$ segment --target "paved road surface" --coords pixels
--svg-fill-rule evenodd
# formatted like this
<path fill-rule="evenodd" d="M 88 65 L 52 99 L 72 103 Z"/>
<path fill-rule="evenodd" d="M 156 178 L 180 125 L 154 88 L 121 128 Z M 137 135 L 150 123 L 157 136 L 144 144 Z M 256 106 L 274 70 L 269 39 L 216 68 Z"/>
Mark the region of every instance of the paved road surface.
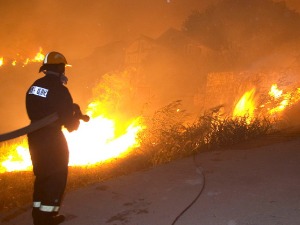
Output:
<path fill-rule="evenodd" d="M 200 197 L 192 207 L 178 219 L 175 225 L 300 225 L 300 138 L 266 146 L 247 149 L 222 150 L 202 153 L 196 156 L 196 165 L 191 157 L 145 171 L 135 173 L 96 184 L 67 194 L 61 212 L 67 216 L 67 220 L 63 225 L 171 225 L 174 220 L 195 198 L 205 183 L 205 187 Z M 31 225 L 30 208 L 26 211 L 3 225 Z"/>

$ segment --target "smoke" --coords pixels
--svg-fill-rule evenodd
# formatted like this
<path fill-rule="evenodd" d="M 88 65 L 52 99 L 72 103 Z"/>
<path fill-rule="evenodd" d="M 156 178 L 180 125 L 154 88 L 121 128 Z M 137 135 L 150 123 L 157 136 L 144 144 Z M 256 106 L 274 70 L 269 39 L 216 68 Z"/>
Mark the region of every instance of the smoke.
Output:
<path fill-rule="evenodd" d="M 15 0 L 8 1 L 4 0 L 0 0 L 0 13 L 1 17 L 0 30 L 1 41 L 0 50 L 0 55 L 4 54 L 13 56 L 18 53 L 23 54 L 32 54 L 41 46 L 47 51 L 56 50 L 61 51 L 71 58 L 81 58 L 88 55 L 97 47 L 112 41 L 128 40 L 132 40 L 141 34 L 151 37 L 156 37 L 170 27 L 180 28 L 183 22 L 192 11 L 197 10 L 203 11 L 208 7 L 215 4 L 221 0 L 187 0 L 183 1 L 179 0 L 168 1 L 164 0 L 154 0 L 150 1 L 142 0 L 115 0 L 105 1 L 91 0 L 87 1 L 75 0 L 55 1 L 47 0 L 42 1 L 36 0 L 21 1 Z M 296 0 L 286 0 L 287 6 L 293 10 L 300 10 L 300 3 Z"/>
<path fill-rule="evenodd" d="M 1 17 L 0 28 L 1 43 L 0 48 L 0 57 L 11 59 L 15 58 L 17 54 L 25 57 L 32 56 L 42 47 L 44 52 L 55 50 L 64 54 L 75 69 L 70 69 L 70 83 L 72 88 L 72 82 L 78 84 L 74 94 L 76 98 L 88 95 L 92 86 L 79 85 L 82 79 L 98 80 L 102 73 L 101 67 L 103 60 L 98 66 L 97 62 L 92 64 L 84 63 L 78 59 L 85 59 L 89 62 L 93 60 L 91 56 L 98 47 L 116 41 L 124 41 L 128 43 L 142 34 L 151 37 L 156 37 L 170 27 L 180 28 L 182 22 L 193 9 L 204 9 L 214 1 L 209 0 L 205 1 L 188 0 L 183 2 L 175 0 L 171 1 L 157 0 L 150 1 L 142 0 L 115 0 L 105 1 L 91 0 L 87 1 L 75 0 L 46 0 L 42 1 L 36 0 L 21 1 L 15 0 L 8 1 L 0 0 L 0 13 Z M 30 68 L 6 69 L 0 68 L 1 90 L 1 118 L 1 132 L 26 124 L 28 120 L 25 112 L 24 95 L 29 85 L 40 76 L 37 72 L 40 65 L 34 64 Z M 5 93 L 14 93 L 9 95 Z"/>
<path fill-rule="evenodd" d="M 138 35 L 143 34 L 150 36 L 156 36 L 170 26 L 179 27 L 186 16 L 195 8 L 200 9 L 207 7 L 212 1 L 200 1 L 191 0 L 182 2 L 176 0 L 169 2 L 162 0 L 156 0 L 150 1 L 142 0 L 129 0 L 125 1 L 119 0 L 102 1 L 94 0 L 84 1 L 78 0 L 54 1 L 50 0 L 38 1 L 39 0 L 20 1 L 14 0 L 10 1 L 0 0 L 1 26 L 0 33 L 2 43 L 0 49 L 1 54 L 13 54 L 25 52 L 32 52 L 40 46 L 47 50 L 59 50 L 73 58 L 80 58 L 89 54 L 93 51 L 95 47 L 117 40 L 129 40 L 137 37 Z"/>
<path fill-rule="evenodd" d="M 299 14 L 300 10 L 300 2 L 297 0 L 274 0 L 274 2 L 285 2 L 288 8 L 292 10 L 297 11 Z"/>
<path fill-rule="evenodd" d="M 1 43 L 0 48 L 0 56 L 13 58 L 18 54 L 26 56 L 33 55 L 42 47 L 45 52 L 55 50 L 64 54 L 73 66 L 70 70 L 70 85 L 74 84 L 74 94 L 75 100 L 85 96 L 79 103 L 84 102 L 88 96 L 93 84 L 100 80 L 102 75 L 111 68 L 116 69 L 121 62 L 115 59 L 121 58 L 118 51 L 114 51 L 108 43 L 118 43 L 117 48 L 122 49 L 142 34 L 154 39 L 171 27 L 181 29 L 183 23 L 192 12 L 196 10 L 203 12 L 212 5 L 215 5 L 222 0 L 150 0 L 100 0 L 90 0 L 86 1 L 78 0 L 45 0 L 41 1 L 37 0 L 20 1 L 16 0 L 0 0 L 0 13 L 1 17 L 0 28 Z M 148 76 L 145 83 L 149 84 L 146 89 L 156 90 L 160 94 L 155 96 L 160 99 L 175 98 L 186 91 L 197 89 L 194 85 L 205 81 L 199 76 L 208 71 L 204 67 L 211 66 L 217 68 L 218 66 L 213 58 L 209 61 L 194 61 L 187 58 L 183 60 L 172 53 L 168 52 L 163 54 L 155 53 L 151 57 L 158 57 L 160 61 L 149 61 L 147 65 L 148 70 L 144 73 Z M 6 131 L 20 126 L 26 124 L 28 120 L 25 111 L 24 96 L 29 84 L 39 77 L 37 73 L 39 65 L 35 64 L 28 70 L 17 69 L 4 70 L 0 69 L 0 76 L 4 76 L 6 81 L 1 80 L 1 117 L 6 119 L 1 120 L 1 130 Z M 300 4 L 295 0 L 286 0 L 287 6 L 291 9 L 300 12 Z M 104 52 L 102 46 L 109 46 Z M 99 55 L 100 50 L 106 54 Z M 13 94 L 7 95 L 7 90 Z M 14 79 L 8 76 L 17 76 Z M 189 75 L 194 75 L 190 79 Z M 201 99 L 201 90 L 199 94 Z"/>

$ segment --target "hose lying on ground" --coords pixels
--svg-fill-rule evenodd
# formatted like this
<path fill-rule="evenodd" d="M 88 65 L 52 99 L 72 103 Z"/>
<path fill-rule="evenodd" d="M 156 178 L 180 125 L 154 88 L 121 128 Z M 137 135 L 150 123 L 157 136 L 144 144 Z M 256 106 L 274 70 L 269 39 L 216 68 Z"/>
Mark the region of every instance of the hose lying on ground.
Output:
<path fill-rule="evenodd" d="M 195 165 L 197 169 L 196 170 L 197 173 L 200 174 L 201 178 L 202 184 L 197 195 L 189 205 L 175 218 L 171 225 L 175 225 L 175 224 L 182 215 L 197 201 L 201 195 L 204 189 L 205 185 L 205 177 L 204 173 L 203 168 L 197 165 L 196 160 L 196 154 L 193 155 L 193 159 L 194 165 Z"/>

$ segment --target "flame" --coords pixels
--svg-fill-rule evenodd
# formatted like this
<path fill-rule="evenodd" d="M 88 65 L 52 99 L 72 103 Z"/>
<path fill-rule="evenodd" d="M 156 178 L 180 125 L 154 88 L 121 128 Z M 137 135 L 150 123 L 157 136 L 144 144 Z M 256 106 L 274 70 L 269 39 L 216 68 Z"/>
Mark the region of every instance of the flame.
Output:
<path fill-rule="evenodd" d="M 45 56 L 42 52 L 43 52 L 43 50 L 40 46 L 39 51 L 36 55 L 31 61 L 34 62 L 42 62 L 44 60 Z"/>
<path fill-rule="evenodd" d="M 292 105 L 298 101 L 299 99 L 299 97 L 294 98 L 294 97 L 297 91 L 293 93 L 294 92 L 290 92 L 284 93 L 282 89 L 281 91 L 278 87 L 277 84 L 273 84 L 269 92 L 269 95 L 273 101 L 274 102 L 272 102 L 268 104 L 272 106 L 270 107 L 269 108 L 269 113 L 270 115 L 274 115 L 279 113 L 283 111 L 288 107 Z"/>
<path fill-rule="evenodd" d="M 25 58 L 20 55 L 21 54 L 17 54 L 17 58 L 16 58 L 12 60 L 5 60 L 11 63 L 12 66 L 16 66 L 17 64 L 21 64 L 23 68 L 24 67 L 30 63 L 35 62 L 42 62 L 45 56 L 43 53 L 43 50 L 40 46 L 39 50 L 34 57 L 30 58 L 28 57 L 24 59 Z M 4 65 L 4 60 L 7 58 L 1 57 L 0 58 L 0 67 Z"/>
<path fill-rule="evenodd" d="M 27 65 L 28 65 L 28 64 L 30 61 L 29 57 L 28 59 L 27 57 L 26 59 L 23 63 L 23 67 Z"/>
<path fill-rule="evenodd" d="M 39 51 L 32 59 L 28 58 L 26 58 L 26 59 L 23 63 L 23 67 L 27 65 L 28 63 L 33 62 L 39 62 L 43 61 L 45 56 L 42 52 L 43 51 L 41 47 L 40 46 Z"/>
<path fill-rule="evenodd" d="M 69 165 L 72 166 L 93 165 L 117 157 L 122 157 L 129 153 L 133 149 L 139 146 L 139 142 L 137 139 L 137 133 L 145 128 L 140 124 L 140 118 L 138 117 L 132 121 L 125 131 L 120 135 L 115 135 L 118 133 L 115 122 L 100 115 L 94 118 L 91 118 L 87 123 L 80 121 L 80 125 L 77 131 L 70 133 L 63 129 L 69 147 L 70 155 Z M 31 160 L 26 139 L 24 138 L 17 146 L 13 145 L 9 147 L 12 153 L 7 158 L 7 159 L 0 164 L 0 173 L 6 172 L 31 170 L 32 168 Z"/>
<path fill-rule="evenodd" d="M 249 119 L 250 120 L 246 122 L 250 122 L 251 118 L 253 118 L 255 109 L 256 108 L 255 104 L 256 104 L 254 99 L 255 93 L 255 88 L 254 88 L 251 90 L 246 92 L 240 99 L 236 105 L 233 112 L 233 117 L 240 117 L 247 116 Z"/>
<path fill-rule="evenodd" d="M 285 93 L 284 91 L 279 89 L 277 84 L 273 84 L 270 89 L 268 93 L 269 97 L 266 101 L 259 104 L 254 100 L 255 94 L 255 88 L 249 91 L 245 92 L 236 105 L 233 113 L 233 117 L 240 117 L 245 116 L 249 117 L 249 123 L 251 122 L 251 118 L 253 118 L 259 114 L 263 114 L 264 116 L 268 116 L 279 117 L 284 110 L 290 107 L 296 103 L 300 100 L 300 87 L 295 90 L 291 91 Z"/>
<path fill-rule="evenodd" d="M 276 99 L 277 99 L 282 95 L 283 91 L 278 89 L 277 84 L 273 84 L 271 87 L 270 92 L 269 90 L 269 95 L 275 98 Z"/>
<path fill-rule="evenodd" d="M 8 159 L 3 162 L 2 161 L 2 166 L 5 168 L 7 168 L 3 171 L 0 170 L 0 172 L 5 172 L 6 169 L 6 171 L 11 172 L 9 171 L 23 170 L 27 170 L 31 168 L 31 160 L 30 156 L 28 152 L 28 147 L 27 147 L 24 145 L 20 145 L 16 147 L 16 154 L 15 154 L 8 156 Z"/>
<path fill-rule="evenodd" d="M 70 161 L 69 165 L 74 166 L 87 165 L 91 165 L 113 158 L 123 156 L 131 149 L 140 145 L 136 139 L 136 134 L 143 128 L 140 126 L 136 126 L 134 121 L 127 129 L 126 133 L 116 138 L 116 126 L 113 120 L 107 119 L 101 116 L 99 116 L 86 123 L 80 123 L 80 129 L 71 133 L 64 131 L 66 137 L 69 144 L 70 152 Z"/>

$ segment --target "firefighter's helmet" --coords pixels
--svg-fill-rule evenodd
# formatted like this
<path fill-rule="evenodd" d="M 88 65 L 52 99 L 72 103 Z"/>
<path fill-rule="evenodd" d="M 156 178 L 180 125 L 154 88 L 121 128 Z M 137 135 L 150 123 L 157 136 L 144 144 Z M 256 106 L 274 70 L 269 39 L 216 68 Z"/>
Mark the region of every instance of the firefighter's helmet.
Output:
<path fill-rule="evenodd" d="M 47 69 L 52 67 L 53 65 L 57 65 L 61 64 L 65 65 L 67 64 L 67 60 L 66 59 L 62 54 L 58 52 L 53 51 L 46 54 L 46 55 L 43 61 L 43 65 L 40 68 L 39 72 L 44 71 L 42 70 L 47 70 Z"/>
<path fill-rule="evenodd" d="M 57 52 L 53 52 L 55 51 L 47 53 L 43 61 L 43 65 L 48 64 L 67 64 L 67 60 L 66 59 L 61 53 Z"/>

